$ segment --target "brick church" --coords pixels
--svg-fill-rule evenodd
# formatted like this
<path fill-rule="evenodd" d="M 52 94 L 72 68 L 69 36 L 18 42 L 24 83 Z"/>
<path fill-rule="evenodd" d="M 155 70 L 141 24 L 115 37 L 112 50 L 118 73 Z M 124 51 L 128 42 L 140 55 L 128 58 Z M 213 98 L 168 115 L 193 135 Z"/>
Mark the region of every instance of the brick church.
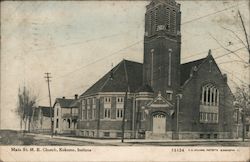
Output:
<path fill-rule="evenodd" d="M 80 105 L 78 124 L 76 135 L 81 136 L 99 138 L 120 138 L 122 134 L 123 117 L 124 118 L 125 130 L 124 138 L 168 139 L 227 138 L 232 138 L 233 95 L 227 83 L 227 76 L 222 74 L 215 61 L 210 50 L 205 58 L 182 64 L 180 63 L 181 47 L 181 16 L 180 5 L 173 0 L 153 0 L 146 6 L 145 23 L 144 48 L 144 56 L 143 63 L 139 63 L 126 60 L 122 60 L 118 65 L 113 68 L 80 96 Z M 125 95 L 127 91 L 127 98 Z"/>

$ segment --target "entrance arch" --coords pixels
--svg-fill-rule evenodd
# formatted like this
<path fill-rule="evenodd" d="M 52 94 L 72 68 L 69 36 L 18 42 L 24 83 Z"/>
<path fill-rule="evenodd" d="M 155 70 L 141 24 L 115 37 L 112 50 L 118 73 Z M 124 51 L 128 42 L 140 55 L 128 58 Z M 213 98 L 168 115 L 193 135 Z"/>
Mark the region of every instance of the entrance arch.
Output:
<path fill-rule="evenodd" d="M 153 117 L 153 133 L 156 134 L 162 134 L 166 132 L 166 115 L 161 113 L 156 113 L 158 114 L 154 114 Z"/>

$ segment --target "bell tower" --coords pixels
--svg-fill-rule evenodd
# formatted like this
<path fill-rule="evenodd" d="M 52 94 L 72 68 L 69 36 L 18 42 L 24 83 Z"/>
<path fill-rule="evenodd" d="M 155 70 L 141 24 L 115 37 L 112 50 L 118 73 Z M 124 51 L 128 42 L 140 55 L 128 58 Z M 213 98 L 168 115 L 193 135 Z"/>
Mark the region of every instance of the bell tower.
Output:
<path fill-rule="evenodd" d="M 143 72 L 143 83 L 151 86 L 156 94 L 160 93 L 159 92 L 169 100 L 172 100 L 172 96 L 175 96 L 180 85 L 180 60 L 181 40 L 180 27 L 181 19 L 180 4 L 176 3 L 175 0 L 153 0 L 150 4 L 146 6 L 145 21 L 144 49 Z"/>

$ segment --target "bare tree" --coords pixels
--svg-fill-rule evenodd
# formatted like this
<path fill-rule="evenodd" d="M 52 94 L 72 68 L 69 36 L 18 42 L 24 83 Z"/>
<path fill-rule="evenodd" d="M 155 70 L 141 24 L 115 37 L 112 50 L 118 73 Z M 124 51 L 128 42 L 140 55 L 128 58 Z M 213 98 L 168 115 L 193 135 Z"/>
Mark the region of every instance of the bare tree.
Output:
<path fill-rule="evenodd" d="M 236 90 L 235 94 L 235 98 L 237 106 L 241 108 L 242 122 L 243 129 L 242 130 L 242 139 L 244 142 L 245 138 L 245 116 L 247 111 L 250 111 L 250 104 L 249 100 L 250 96 L 248 91 L 248 87 L 245 85 L 240 86 L 242 87 L 237 87 Z"/>
<path fill-rule="evenodd" d="M 36 96 L 31 94 L 29 90 L 28 90 L 26 86 L 21 87 L 23 88 L 19 88 L 18 93 L 18 100 L 17 109 L 17 113 L 20 118 L 20 125 L 21 131 L 23 128 L 23 123 L 24 125 L 24 131 L 29 130 L 27 131 L 30 131 L 30 126 L 33 113 L 34 107 L 36 103 L 37 98 Z M 27 128 L 27 123 L 28 125 L 28 129 Z"/>

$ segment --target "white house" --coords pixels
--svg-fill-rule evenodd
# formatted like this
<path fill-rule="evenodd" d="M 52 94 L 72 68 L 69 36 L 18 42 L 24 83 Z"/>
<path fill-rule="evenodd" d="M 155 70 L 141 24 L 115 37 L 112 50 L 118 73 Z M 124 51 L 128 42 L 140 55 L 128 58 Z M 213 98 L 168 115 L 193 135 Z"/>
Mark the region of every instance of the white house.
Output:
<path fill-rule="evenodd" d="M 77 99 L 77 95 L 75 95 L 75 99 L 66 99 L 65 97 L 56 99 L 53 107 L 54 109 L 54 129 L 53 129 L 55 134 L 74 134 L 75 131 L 77 127 L 77 123 L 79 104 Z"/>

